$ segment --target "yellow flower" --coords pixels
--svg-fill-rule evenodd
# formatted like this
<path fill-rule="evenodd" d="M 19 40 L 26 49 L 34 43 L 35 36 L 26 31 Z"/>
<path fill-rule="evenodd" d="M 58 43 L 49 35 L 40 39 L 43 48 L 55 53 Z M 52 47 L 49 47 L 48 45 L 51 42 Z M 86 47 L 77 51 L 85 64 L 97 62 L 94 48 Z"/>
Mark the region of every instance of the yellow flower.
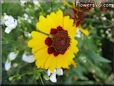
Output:
<path fill-rule="evenodd" d="M 40 68 L 46 69 L 50 69 L 51 72 L 54 72 L 54 69 L 59 68 L 69 68 L 69 65 L 73 64 L 74 66 L 74 63 L 73 58 L 75 57 L 74 53 L 75 55 L 78 51 L 77 44 L 78 44 L 77 40 L 74 39 L 75 34 L 77 30 L 78 29 L 74 26 L 73 19 L 69 19 L 71 18 L 68 16 L 63 16 L 63 12 L 60 10 L 59 9 L 56 13 L 54 12 L 53 12 L 49 15 L 45 16 L 47 17 L 41 16 L 40 15 L 39 20 L 36 25 L 38 31 L 40 31 L 41 32 L 34 31 L 31 33 L 32 37 L 32 39 L 28 42 L 28 46 L 33 49 L 32 50 L 32 51 L 35 57 L 35 62 L 37 67 Z M 41 34 L 45 32 L 47 34 Z"/>

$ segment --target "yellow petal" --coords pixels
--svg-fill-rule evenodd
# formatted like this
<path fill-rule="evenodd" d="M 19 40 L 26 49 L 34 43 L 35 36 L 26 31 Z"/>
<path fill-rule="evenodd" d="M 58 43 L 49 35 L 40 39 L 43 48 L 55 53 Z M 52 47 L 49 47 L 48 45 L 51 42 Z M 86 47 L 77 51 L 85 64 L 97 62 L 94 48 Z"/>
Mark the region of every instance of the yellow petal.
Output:
<path fill-rule="evenodd" d="M 89 31 L 86 29 L 84 29 L 80 28 L 80 31 L 86 36 L 90 35 L 89 34 Z"/>

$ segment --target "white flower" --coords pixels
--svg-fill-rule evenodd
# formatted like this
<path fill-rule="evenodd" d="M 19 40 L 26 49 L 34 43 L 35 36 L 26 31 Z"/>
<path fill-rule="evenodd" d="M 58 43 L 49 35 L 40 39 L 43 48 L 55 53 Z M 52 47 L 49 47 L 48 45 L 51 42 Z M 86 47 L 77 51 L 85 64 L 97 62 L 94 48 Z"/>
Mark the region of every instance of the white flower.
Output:
<path fill-rule="evenodd" d="M 40 6 L 40 4 L 38 0 L 33 0 L 33 4 L 38 6 L 39 8 Z"/>
<path fill-rule="evenodd" d="M 24 15 L 23 15 L 25 20 L 28 20 L 29 17 L 28 14 L 24 13 Z"/>
<path fill-rule="evenodd" d="M 28 32 L 24 32 L 25 37 L 30 38 L 31 36 L 32 35 Z"/>
<path fill-rule="evenodd" d="M 11 61 L 7 60 L 6 59 L 5 66 L 5 70 L 8 71 L 11 67 Z"/>
<path fill-rule="evenodd" d="M 24 13 L 23 17 L 24 15 L 24 20 L 25 20 L 29 23 L 31 23 L 32 22 L 30 16 L 29 18 L 28 14 Z"/>
<path fill-rule="evenodd" d="M 103 22 L 104 21 L 108 19 L 106 17 L 102 17 Z"/>
<path fill-rule="evenodd" d="M 50 77 L 50 81 L 54 83 L 57 82 L 56 76 L 56 72 L 52 73 Z"/>
<path fill-rule="evenodd" d="M 56 75 L 60 76 L 63 75 L 63 70 L 59 68 L 57 68 L 57 70 L 56 68 L 52 74 L 48 68 L 47 75 L 49 76 L 49 80 L 54 83 L 58 81 L 57 80 Z M 48 78 L 46 79 L 45 77 L 45 80 L 48 80 Z"/>
<path fill-rule="evenodd" d="M 26 3 L 30 0 L 20 0 L 21 5 L 24 6 L 25 4 Z"/>
<path fill-rule="evenodd" d="M 22 60 L 28 63 L 33 63 L 34 61 L 34 56 L 32 55 L 27 55 L 25 52 L 22 57 Z"/>
<path fill-rule="evenodd" d="M 17 55 L 18 54 L 14 52 L 10 52 L 8 55 L 9 60 L 11 61 L 15 59 Z"/>
<path fill-rule="evenodd" d="M 63 75 L 63 70 L 59 68 L 56 69 L 56 74 L 59 76 Z"/>
<path fill-rule="evenodd" d="M 5 63 L 5 70 L 8 71 L 11 67 L 11 61 L 12 61 L 16 58 L 17 54 L 18 53 L 12 52 L 11 51 L 8 55 L 8 57 Z"/>
<path fill-rule="evenodd" d="M 3 18 L 3 21 L 2 21 L 5 25 L 6 27 L 5 31 L 6 33 L 10 33 L 13 29 L 15 29 L 17 25 L 17 20 L 15 19 L 11 16 L 9 16 L 5 14 Z"/>
<path fill-rule="evenodd" d="M 51 74 L 51 73 L 49 69 L 48 69 L 47 73 L 49 77 Z"/>

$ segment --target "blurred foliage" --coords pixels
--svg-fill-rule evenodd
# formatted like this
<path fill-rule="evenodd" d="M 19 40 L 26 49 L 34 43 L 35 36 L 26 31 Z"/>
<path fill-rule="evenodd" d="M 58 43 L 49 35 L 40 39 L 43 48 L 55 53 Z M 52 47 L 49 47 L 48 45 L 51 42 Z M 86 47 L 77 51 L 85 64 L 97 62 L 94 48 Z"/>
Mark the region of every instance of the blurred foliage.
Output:
<path fill-rule="evenodd" d="M 21 19 L 24 13 L 26 13 L 30 16 L 32 17 L 32 23 L 28 23 L 27 21 L 23 20 L 19 23 L 15 30 L 14 30 L 9 34 L 4 33 L 4 30 L 5 26 L 3 26 L 2 30 L 3 34 L 2 43 L 3 48 L 2 57 L 2 63 L 3 71 L 2 69 L 3 77 L 3 84 L 42 84 L 54 84 L 49 81 L 44 80 L 43 77 L 47 77 L 46 72 L 46 71 L 41 69 L 37 69 L 33 62 L 32 64 L 31 64 L 23 62 L 21 59 L 22 55 L 25 51 L 28 52 L 32 51 L 27 47 L 27 42 L 28 38 L 23 34 L 26 32 L 30 32 L 37 29 L 35 29 L 35 25 L 38 19 L 39 15 L 43 15 L 45 16 L 51 12 L 52 11 L 56 11 L 57 9 L 61 9 L 65 11 L 69 9 L 68 7 L 63 5 L 64 4 L 59 2 L 59 3 L 55 1 L 40 3 L 40 7 L 35 6 L 33 3 L 29 2 L 26 3 L 25 6 L 21 6 L 19 2 L 17 1 L 17 3 L 8 3 L 6 2 L 2 3 L 2 14 L 7 13 L 5 14 L 11 15 L 17 19 Z M 102 40 L 105 38 L 112 42 L 113 42 L 113 37 L 108 35 L 110 35 L 113 33 L 112 30 L 114 27 L 114 21 L 112 23 L 112 17 L 114 19 L 114 8 L 111 8 L 107 9 L 107 12 L 101 12 L 101 10 L 97 8 L 90 12 L 88 13 L 83 23 L 82 24 L 83 28 L 87 28 L 91 34 L 87 37 L 86 38 L 83 34 L 81 38 L 74 37 L 79 41 L 79 51 L 78 56 L 77 54 L 75 60 L 77 63 L 77 68 L 71 67 L 71 69 L 69 70 L 64 70 L 64 74 L 62 77 L 58 77 L 58 83 L 56 84 L 67 84 L 65 85 L 72 84 L 77 84 L 81 85 L 86 84 L 90 84 L 101 83 L 99 84 L 106 83 L 113 84 L 114 78 L 113 79 L 114 74 L 111 73 L 111 66 L 108 64 L 112 62 L 106 59 L 102 56 L 102 48 L 101 50 Z M 12 68 L 7 72 L 5 71 L 4 66 L 8 53 L 12 51 L 17 51 L 19 52 L 17 57 L 12 63 Z M 111 29 L 111 33 L 106 33 L 107 29 Z M 103 17 L 107 17 L 105 21 L 104 22 Z M 16 67 L 14 66 L 15 63 L 19 65 Z"/>

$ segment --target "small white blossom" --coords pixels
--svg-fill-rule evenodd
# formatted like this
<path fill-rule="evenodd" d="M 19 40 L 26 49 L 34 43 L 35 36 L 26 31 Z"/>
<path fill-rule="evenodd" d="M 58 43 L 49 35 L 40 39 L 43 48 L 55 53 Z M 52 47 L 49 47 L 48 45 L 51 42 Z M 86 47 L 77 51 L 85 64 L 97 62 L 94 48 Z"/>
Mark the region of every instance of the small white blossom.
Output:
<path fill-rule="evenodd" d="M 31 23 L 32 22 L 30 16 L 29 18 L 28 14 L 24 13 L 23 17 L 24 15 L 24 20 L 28 22 L 29 23 Z"/>
<path fill-rule="evenodd" d="M 106 17 L 102 17 L 102 19 L 104 22 L 107 18 Z"/>
<path fill-rule="evenodd" d="M 7 60 L 6 59 L 5 66 L 5 70 L 8 71 L 11 67 L 11 61 Z"/>
<path fill-rule="evenodd" d="M 40 7 L 40 4 L 38 0 L 33 0 L 33 4 L 39 7 Z"/>
<path fill-rule="evenodd" d="M 31 36 L 32 35 L 28 32 L 24 32 L 25 37 L 30 38 Z"/>
<path fill-rule="evenodd" d="M 18 54 L 14 52 L 10 52 L 8 55 L 9 60 L 11 61 L 15 59 L 17 55 Z"/>
<path fill-rule="evenodd" d="M 57 70 L 56 68 L 52 74 L 48 68 L 47 74 L 49 77 L 49 79 L 48 78 L 46 79 L 45 77 L 45 80 L 49 80 L 52 82 L 54 83 L 58 81 L 57 80 L 56 75 L 60 76 L 63 75 L 63 70 L 59 68 L 57 68 Z"/>
<path fill-rule="evenodd" d="M 59 76 L 63 75 L 63 70 L 59 68 L 56 69 L 56 74 Z"/>
<path fill-rule="evenodd" d="M 10 33 L 12 30 L 16 28 L 17 24 L 17 20 L 15 19 L 11 16 L 9 16 L 5 14 L 2 21 L 3 23 L 3 25 L 4 23 L 6 27 L 5 30 L 6 33 Z"/>
<path fill-rule="evenodd" d="M 50 81 L 54 83 L 57 82 L 56 76 L 56 72 L 52 73 L 50 77 Z"/>
<path fill-rule="evenodd" d="M 24 6 L 25 4 L 26 3 L 30 0 L 20 0 L 21 5 Z"/>
<path fill-rule="evenodd" d="M 22 57 L 22 60 L 28 63 L 33 63 L 34 61 L 34 56 L 32 55 L 27 55 L 25 52 Z"/>
<path fill-rule="evenodd" d="M 16 58 L 17 54 L 18 53 L 12 52 L 11 51 L 8 55 L 8 57 L 5 63 L 5 70 L 8 71 L 11 67 L 11 61 L 12 61 Z"/>
<path fill-rule="evenodd" d="M 112 22 L 114 22 L 114 18 L 112 18 Z"/>
<path fill-rule="evenodd" d="M 23 17 L 24 15 L 24 20 L 28 20 L 29 17 L 28 14 L 24 13 Z"/>
<path fill-rule="evenodd" d="M 49 77 L 51 74 L 51 73 L 49 69 L 48 69 L 47 73 Z"/>

